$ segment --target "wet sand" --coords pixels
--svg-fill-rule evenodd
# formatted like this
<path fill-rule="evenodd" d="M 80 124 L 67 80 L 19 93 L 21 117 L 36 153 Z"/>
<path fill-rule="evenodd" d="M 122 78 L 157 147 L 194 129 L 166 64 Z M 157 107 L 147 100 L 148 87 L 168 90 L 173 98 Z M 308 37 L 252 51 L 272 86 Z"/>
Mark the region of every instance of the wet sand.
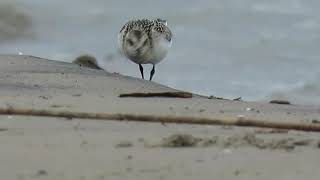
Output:
<path fill-rule="evenodd" d="M 317 170 L 320 164 L 319 151 L 320 135 L 317 133 L 223 126 L 149 123 L 145 122 L 110 121 L 2 115 L 0 122 L 0 142 L 2 146 L 0 150 L 0 173 L 2 179 L 162 179 L 294 179 L 318 179 L 320 174 Z M 99 70 L 95 70 L 68 63 L 47 60 L 30 56 L 23 56 L 1 55 L 0 60 L 0 107 L 12 107 L 99 113 L 127 113 L 161 115 L 176 115 L 210 117 L 236 117 L 241 116 L 265 120 L 284 122 L 316 122 L 320 116 L 320 107 L 314 106 L 289 105 L 210 99 L 198 95 L 188 99 L 174 98 L 118 98 L 120 93 L 178 91 L 156 83 Z"/>

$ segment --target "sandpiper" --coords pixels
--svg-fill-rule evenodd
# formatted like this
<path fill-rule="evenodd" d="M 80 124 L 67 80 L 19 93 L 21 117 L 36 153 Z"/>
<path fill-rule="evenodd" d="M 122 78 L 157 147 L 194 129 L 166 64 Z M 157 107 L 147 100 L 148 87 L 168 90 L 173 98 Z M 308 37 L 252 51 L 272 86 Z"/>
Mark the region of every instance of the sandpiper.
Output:
<path fill-rule="evenodd" d="M 150 73 L 150 81 L 151 81 L 155 72 L 155 64 L 156 64 L 163 60 L 171 46 L 172 40 L 172 34 L 165 20 L 159 18 L 151 20 L 147 19 L 132 20 L 128 22 L 123 26 L 118 35 L 118 40 L 120 49 L 125 56 L 132 61 L 139 65 L 140 72 L 143 79 L 144 79 L 144 75 L 143 68 L 142 64 L 152 64 L 153 67 Z"/>

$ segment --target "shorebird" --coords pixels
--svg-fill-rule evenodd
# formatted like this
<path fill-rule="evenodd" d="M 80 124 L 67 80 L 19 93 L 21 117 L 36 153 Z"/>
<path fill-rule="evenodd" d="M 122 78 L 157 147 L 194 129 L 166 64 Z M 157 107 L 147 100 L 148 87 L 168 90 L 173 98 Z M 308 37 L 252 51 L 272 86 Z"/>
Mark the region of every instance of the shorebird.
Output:
<path fill-rule="evenodd" d="M 155 65 L 164 59 L 167 54 L 168 50 L 171 46 L 172 40 L 172 34 L 165 20 L 159 18 L 154 20 L 144 19 L 132 20 L 126 23 L 121 29 L 118 35 L 118 41 L 121 52 L 129 59 L 135 63 L 139 65 L 140 72 L 143 80 L 144 76 L 143 68 L 142 64 L 152 64 L 153 67 L 150 73 L 150 82 L 155 74 Z"/>

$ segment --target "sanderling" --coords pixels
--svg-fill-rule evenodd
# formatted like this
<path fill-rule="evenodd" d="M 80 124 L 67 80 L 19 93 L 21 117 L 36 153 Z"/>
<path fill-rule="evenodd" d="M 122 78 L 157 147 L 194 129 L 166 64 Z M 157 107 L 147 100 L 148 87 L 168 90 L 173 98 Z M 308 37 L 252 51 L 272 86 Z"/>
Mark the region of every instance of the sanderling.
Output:
<path fill-rule="evenodd" d="M 138 20 L 133 20 L 128 22 L 123 26 L 118 35 L 118 42 L 121 50 L 124 55 L 132 61 L 139 65 L 140 72 L 143 79 L 144 79 L 143 67 L 142 64 L 152 64 L 153 67 L 150 73 L 150 81 L 151 81 L 155 72 L 155 64 L 156 64 L 163 60 L 171 46 L 172 38 L 172 34 L 170 30 L 167 25 L 166 21 L 158 18 L 153 20 L 144 19 Z"/>

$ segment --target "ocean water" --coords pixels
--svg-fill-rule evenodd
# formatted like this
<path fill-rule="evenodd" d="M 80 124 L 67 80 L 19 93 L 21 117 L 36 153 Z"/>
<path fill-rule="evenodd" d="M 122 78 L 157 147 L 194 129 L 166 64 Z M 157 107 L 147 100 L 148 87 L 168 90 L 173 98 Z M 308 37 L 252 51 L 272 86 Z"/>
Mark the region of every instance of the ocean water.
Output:
<path fill-rule="evenodd" d="M 99 0 L 60 0 L 50 1 L 28 0 L 1 0 L 0 5 L 0 53 L 11 54 L 23 53 L 57 60 L 70 62 L 76 57 L 82 54 L 90 54 L 96 57 L 102 67 L 109 71 L 131 76 L 140 77 L 138 66 L 120 55 L 117 46 L 117 34 L 123 24 L 129 19 L 144 17 L 160 17 L 167 20 L 174 36 L 172 48 L 164 61 L 157 65 L 154 81 L 176 88 L 206 95 L 211 95 L 228 98 L 241 97 L 245 100 L 254 101 L 267 101 L 271 99 L 285 99 L 298 104 L 320 104 L 320 1 L 314 0 L 224 0 L 202 0 L 198 1 L 182 0 L 172 1 L 168 0 L 156 1 L 141 0 L 137 1 Z M 147 75 L 151 68 L 147 65 L 145 69 Z"/>

